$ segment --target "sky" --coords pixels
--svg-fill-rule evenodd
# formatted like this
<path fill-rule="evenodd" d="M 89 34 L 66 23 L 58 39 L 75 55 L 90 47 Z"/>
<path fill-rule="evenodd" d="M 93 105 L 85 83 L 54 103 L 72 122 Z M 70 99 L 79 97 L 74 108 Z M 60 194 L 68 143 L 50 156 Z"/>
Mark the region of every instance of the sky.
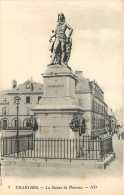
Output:
<path fill-rule="evenodd" d="M 74 0 L 45 1 L 39 0 L 25 0 L 21 1 L 12 0 L 10 1 L 0 1 L 0 90 L 11 89 L 12 85 L 12 80 L 15 79 L 19 85 L 32 77 L 37 82 L 44 83 L 41 75 L 46 70 L 47 66 L 50 62 L 50 52 L 48 51 L 49 45 L 49 39 L 51 35 L 51 31 L 55 29 L 56 26 L 58 13 L 64 13 L 66 20 L 73 28 L 72 41 L 72 51 L 69 64 L 73 71 L 82 69 L 84 77 L 88 78 L 90 81 L 95 80 L 104 92 L 104 97 L 108 106 L 114 110 L 122 107 L 122 91 L 123 53 L 123 22 L 124 10 L 122 1 L 110 0 L 109 1 L 103 0 L 86 0 L 88 1 Z"/>

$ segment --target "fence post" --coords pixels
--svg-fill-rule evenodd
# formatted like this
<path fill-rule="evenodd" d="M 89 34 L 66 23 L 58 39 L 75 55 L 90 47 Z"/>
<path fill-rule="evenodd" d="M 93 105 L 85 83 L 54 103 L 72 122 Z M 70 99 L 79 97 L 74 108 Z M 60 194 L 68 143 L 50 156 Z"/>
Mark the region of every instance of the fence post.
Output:
<path fill-rule="evenodd" d="M 32 141 L 33 139 L 33 147 L 35 150 L 35 134 L 33 134 L 32 139 L 33 137 Z"/>
<path fill-rule="evenodd" d="M 68 158 L 68 137 L 67 139 L 67 160 Z"/>
<path fill-rule="evenodd" d="M 78 158 L 77 153 L 77 137 L 76 140 L 76 158 Z"/>
<path fill-rule="evenodd" d="M 52 146 L 54 145 L 52 143 L 53 141 L 51 137 L 51 160 L 52 158 L 52 150 L 53 152 Z"/>
<path fill-rule="evenodd" d="M 3 157 L 4 155 L 4 138 L 3 140 Z"/>
<path fill-rule="evenodd" d="M 3 156 L 3 149 L 2 145 L 3 141 L 3 138 L 0 139 L 1 144 L 0 142 L 1 148 L 1 156 Z"/>
<path fill-rule="evenodd" d="M 70 140 L 70 164 L 71 162 L 71 138 Z"/>
<path fill-rule="evenodd" d="M 112 135 L 110 140 L 111 142 L 110 141 L 111 147 L 111 152 L 113 152 L 113 146 L 112 137 Z"/>
<path fill-rule="evenodd" d="M 47 138 L 45 138 L 45 159 L 47 162 Z"/>
<path fill-rule="evenodd" d="M 36 141 L 37 141 L 37 159 L 39 155 L 38 144 L 39 142 L 38 137 Z"/>
<path fill-rule="evenodd" d="M 42 138 L 42 156 L 44 159 L 44 147 L 45 149 L 44 144 L 44 138 Z"/>
<path fill-rule="evenodd" d="M 28 158 L 29 156 L 29 136 L 28 138 Z"/>
<path fill-rule="evenodd" d="M 86 137 L 86 161 L 87 159 L 87 147 L 88 149 L 87 144 L 87 134 Z"/>
<path fill-rule="evenodd" d="M 65 137 L 64 139 L 64 160 L 65 158 Z"/>
<path fill-rule="evenodd" d="M 33 143 L 34 146 L 33 145 L 34 150 L 34 158 L 35 156 L 35 136 L 34 134 L 34 140 L 33 141 L 34 145 Z"/>
<path fill-rule="evenodd" d="M 7 155 L 7 138 L 6 140 L 6 157 Z"/>
<path fill-rule="evenodd" d="M 103 158 L 103 141 L 101 137 L 100 140 L 100 158 Z"/>
<path fill-rule="evenodd" d="M 12 138 L 11 140 L 11 157 L 12 155 Z"/>
<path fill-rule="evenodd" d="M 61 139 L 61 160 L 62 158 L 62 137 Z"/>
<path fill-rule="evenodd" d="M 81 154 L 80 141 L 80 137 L 79 140 L 79 150 L 78 148 L 79 152 L 79 160 L 81 155 Z"/>
<path fill-rule="evenodd" d="M 73 160 L 75 155 L 74 154 L 74 137 L 73 140 Z"/>

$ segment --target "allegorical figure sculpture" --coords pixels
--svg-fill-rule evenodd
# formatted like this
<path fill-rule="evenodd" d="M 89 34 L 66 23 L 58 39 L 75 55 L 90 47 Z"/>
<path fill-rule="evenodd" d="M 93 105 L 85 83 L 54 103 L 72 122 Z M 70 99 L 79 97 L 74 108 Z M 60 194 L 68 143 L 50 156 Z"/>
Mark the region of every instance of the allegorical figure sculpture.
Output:
<path fill-rule="evenodd" d="M 52 60 L 51 61 L 51 65 L 54 64 L 68 65 L 68 61 L 70 57 L 72 45 L 72 42 L 71 35 L 73 31 L 72 27 L 68 24 L 66 23 L 64 14 L 63 13 L 59 13 L 58 16 L 58 23 L 56 27 L 55 31 L 56 32 L 52 31 L 53 35 L 51 36 L 49 41 L 52 42 L 50 50 L 51 50 L 51 56 Z M 69 31 L 68 35 L 67 37 L 66 32 L 67 28 Z M 55 38 L 53 42 L 52 39 L 54 38 Z"/>

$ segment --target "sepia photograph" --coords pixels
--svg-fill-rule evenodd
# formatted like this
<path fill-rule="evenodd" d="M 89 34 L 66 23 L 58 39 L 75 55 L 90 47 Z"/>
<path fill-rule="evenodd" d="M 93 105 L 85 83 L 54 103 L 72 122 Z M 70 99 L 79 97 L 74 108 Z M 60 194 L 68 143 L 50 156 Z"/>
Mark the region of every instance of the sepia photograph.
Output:
<path fill-rule="evenodd" d="M 124 129 L 124 113 L 123 111 L 124 101 L 124 0 L 32 0 L 0 0 L 0 155 L 0 194 L 4 195 L 9 194 L 34 194 L 34 193 L 47 195 L 54 194 L 72 194 L 121 195 L 124 193 L 123 186 L 123 151 Z"/>

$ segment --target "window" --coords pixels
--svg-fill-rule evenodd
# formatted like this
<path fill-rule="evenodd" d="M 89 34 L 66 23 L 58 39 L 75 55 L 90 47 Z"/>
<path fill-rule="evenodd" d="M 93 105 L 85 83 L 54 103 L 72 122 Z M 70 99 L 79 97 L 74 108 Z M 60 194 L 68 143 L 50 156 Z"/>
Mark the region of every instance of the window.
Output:
<path fill-rule="evenodd" d="M 38 96 L 38 103 L 40 101 L 41 97 L 42 96 Z"/>
<path fill-rule="evenodd" d="M 27 119 L 26 122 L 26 127 L 30 127 L 31 125 L 30 119 Z"/>
<path fill-rule="evenodd" d="M 105 114 L 105 106 L 103 109 L 103 114 Z"/>
<path fill-rule="evenodd" d="M 79 97 L 79 106 L 83 107 L 82 106 L 82 97 Z"/>
<path fill-rule="evenodd" d="M 12 126 L 14 129 L 17 128 L 17 118 L 16 118 L 12 120 Z M 21 122 L 19 118 L 18 119 L 18 127 L 22 126 L 21 125 Z"/>
<path fill-rule="evenodd" d="M 100 119 L 98 119 L 98 129 L 100 129 Z"/>
<path fill-rule="evenodd" d="M 3 120 L 3 129 L 7 128 L 7 120 Z"/>
<path fill-rule="evenodd" d="M 102 115 L 103 113 L 103 105 L 102 107 Z"/>
<path fill-rule="evenodd" d="M 97 117 L 96 119 L 96 130 L 97 128 Z"/>
<path fill-rule="evenodd" d="M 14 120 L 14 127 L 17 127 L 17 120 Z"/>
<path fill-rule="evenodd" d="M 96 111 L 96 102 L 94 100 L 94 111 Z"/>
<path fill-rule="evenodd" d="M 2 112 L 3 115 L 6 115 L 7 114 L 6 109 L 6 107 L 3 107 Z"/>
<path fill-rule="evenodd" d="M 23 127 L 26 128 L 32 127 L 31 126 L 31 119 L 29 118 L 25 118 L 23 123 Z"/>
<path fill-rule="evenodd" d="M 30 108 L 28 106 L 27 111 L 27 115 L 30 115 Z"/>
<path fill-rule="evenodd" d="M 30 103 L 30 96 L 27 96 L 26 99 L 26 103 Z"/>
<path fill-rule="evenodd" d="M 97 111 L 97 101 L 96 103 L 96 113 Z"/>
<path fill-rule="evenodd" d="M 31 125 L 31 120 L 29 119 L 25 119 L 24 122 L 24 127 L 30 127 Z"/>
<path fill-rule="evenodd" d="M 98 113 L 99 111 L 99 102 L 98 104 Z"/>

